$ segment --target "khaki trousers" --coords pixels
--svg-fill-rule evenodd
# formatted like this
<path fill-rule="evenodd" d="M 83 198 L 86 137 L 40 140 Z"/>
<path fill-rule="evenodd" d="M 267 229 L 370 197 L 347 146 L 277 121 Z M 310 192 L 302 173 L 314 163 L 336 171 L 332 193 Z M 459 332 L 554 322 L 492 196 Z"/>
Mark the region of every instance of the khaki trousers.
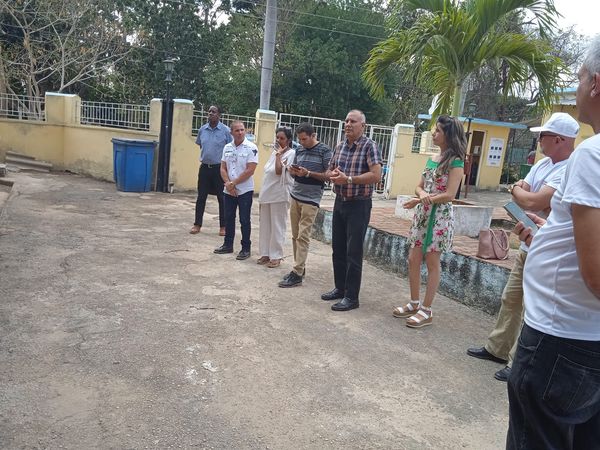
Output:
<path fill-rule="evenodd" d="M 309 247 L 310 238 L 313 224 L 319 208 L 316 206 L 300 202 L 291 197 L 290 212 L 290 220 L 291 224 L 294 264 L 293 271 L 300 276 L 304 275 L 305 268 Z"/>
<path fill-rule="evenodd" d="M 518 339 L 523 319 L 524 308 L 523 303 L 523 270 L 525 261 L 527 256 L 527 252 L 520 250 L 501 297 L 501 306 L 495 327 L 488 337 L 488 341 L 485 346 L 486 350 L 496 357 L 508 360 L 508 365 L 510 368 L 516 351 Z"/>

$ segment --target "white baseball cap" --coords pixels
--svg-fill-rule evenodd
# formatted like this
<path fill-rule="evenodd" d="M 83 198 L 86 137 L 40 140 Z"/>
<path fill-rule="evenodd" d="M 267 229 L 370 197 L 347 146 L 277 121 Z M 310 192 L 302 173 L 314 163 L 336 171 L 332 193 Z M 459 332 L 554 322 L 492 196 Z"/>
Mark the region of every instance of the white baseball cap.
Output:
<path fill-rule="evenodd" d="M 580 127 L 578 122 L 569 114 L 561 112 L 555 112 L 546 123 L 539 127 L 534 127 L 530 128 L 530 131 L 535 132 L 551 132 L 564 137 L 574 138 L 577 137 Z"/>

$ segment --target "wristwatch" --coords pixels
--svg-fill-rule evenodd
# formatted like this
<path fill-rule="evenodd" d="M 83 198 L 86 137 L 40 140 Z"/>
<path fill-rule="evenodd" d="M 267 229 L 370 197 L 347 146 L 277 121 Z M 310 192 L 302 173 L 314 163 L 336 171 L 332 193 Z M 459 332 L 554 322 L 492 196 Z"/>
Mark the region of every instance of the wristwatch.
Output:
<path fill-rule="evenodd" d="M 347 184 L 352 184 L 353 182 L 353 180 L 351 176 L 350 175 L 347 179 Z"/>

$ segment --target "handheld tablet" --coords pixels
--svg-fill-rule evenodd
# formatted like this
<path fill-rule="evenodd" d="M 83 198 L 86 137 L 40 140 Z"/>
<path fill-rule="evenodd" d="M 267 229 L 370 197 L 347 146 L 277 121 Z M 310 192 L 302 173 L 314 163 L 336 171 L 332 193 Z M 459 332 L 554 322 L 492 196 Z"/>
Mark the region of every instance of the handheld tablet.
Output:
<path fill-rule="evenodd" d="M 539 228 L 531 219 L 519 205 L 512 201 L 504 205 L 504 208 L 509 215 L 516 221 L 521 222 L 527 227 L 531 228 L 531 234 L 534 235 L 536 234 Z"/>

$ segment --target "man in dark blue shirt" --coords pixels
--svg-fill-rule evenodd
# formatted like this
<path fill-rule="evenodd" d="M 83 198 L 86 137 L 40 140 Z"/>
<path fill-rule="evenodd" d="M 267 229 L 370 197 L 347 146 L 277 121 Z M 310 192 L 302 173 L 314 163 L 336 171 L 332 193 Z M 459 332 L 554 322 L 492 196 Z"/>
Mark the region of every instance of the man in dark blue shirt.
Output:
<path fill-rule="evenodd" d="M 204 124 L 199 130 L 196 142 L 201 148 L 200 160 L 201 162 L 199 169 L 197 186 L 198 190 L 195 212 L 195 221 L 193 226 L 190 230 L 190 234 L 196 234 L 200 232 L 207 198 L 208 194 L 217 196 L 219 207 L 219 222 L 220 230 L 219 235 L 225 236 L 225 225 L 223 199 L 223 194 L 224 184 L 220 174 L 221 160 L 224 146 L 233 140 L 229 127 L 220 122 L 221 109 L 217 106 L 212 104 L 208 111 L 208 123 Z"/>

